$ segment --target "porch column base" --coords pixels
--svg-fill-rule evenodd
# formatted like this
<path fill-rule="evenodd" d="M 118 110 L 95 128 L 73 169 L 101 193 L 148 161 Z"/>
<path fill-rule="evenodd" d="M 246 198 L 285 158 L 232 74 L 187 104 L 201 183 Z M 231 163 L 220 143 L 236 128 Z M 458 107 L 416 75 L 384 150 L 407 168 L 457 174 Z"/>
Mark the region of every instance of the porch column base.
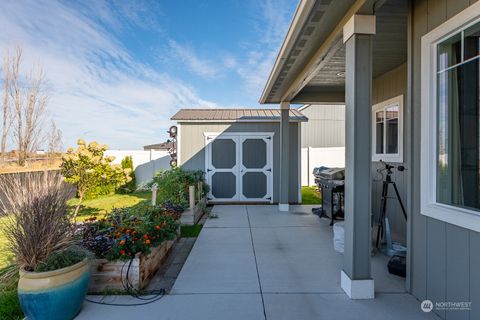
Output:
<path fill-rule="evenodd" d="M 345 292 L 350 299 L 374 299 L 374 279 L 360 280 L 352 280 L 342 269 L 341 274 L 341 287 Z"/>
<path fill-rule="evenodd" d="M 279 211 L 283 211 L 285 212 L 289 211 L 289 204 L 280 204 L 278 205 Z"/>

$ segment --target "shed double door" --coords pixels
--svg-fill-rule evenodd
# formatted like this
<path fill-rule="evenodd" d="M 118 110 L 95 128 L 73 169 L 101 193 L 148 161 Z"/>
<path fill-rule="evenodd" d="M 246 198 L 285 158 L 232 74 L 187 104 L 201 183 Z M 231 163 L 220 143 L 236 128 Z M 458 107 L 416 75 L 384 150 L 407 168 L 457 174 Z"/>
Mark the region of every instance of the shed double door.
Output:
<path fill-rule="evenodd" d="M 232 134 L 206 135 L 206 176 L 207 182 L 210 186 L 210 190 L 208 198 L 210 202 L 272 202 L 272 142 L 273 138 L 271 134 L 249 134 Z"/>

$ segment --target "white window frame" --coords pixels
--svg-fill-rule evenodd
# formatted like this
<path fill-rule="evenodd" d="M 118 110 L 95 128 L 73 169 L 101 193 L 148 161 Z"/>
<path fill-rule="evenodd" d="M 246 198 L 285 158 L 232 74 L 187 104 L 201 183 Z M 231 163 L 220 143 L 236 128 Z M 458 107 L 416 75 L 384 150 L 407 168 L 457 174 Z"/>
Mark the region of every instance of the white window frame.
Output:
<path fill-rule="evenodd" d="M 468 229 L 480 232 L 480 212 L 450 205 L 439 203 L 436 200 L 436 191 L 437 187 L 436 183 L 437 163 L 437 45 L 441 42 L 471 26 L 480 22 L 480 2 L 477 2 L 445 22 L 427 34 L 422 37 L 421 46 L 421 214 L 455 225 Z"/>
<path fill-rule="evenodd" d="M 398 96 L 390 99 L 379 103 L 374 105 L 372 109 L 372 161 L 380 161 L 396 163 L 403 163 L 403 118 L 404 120 L 403 104 L 404 98 L 402 94 Z M 376 126 L 376 113 L 387 108 L 398 104 L 399 109 L 398 122 L 398 153 L 394 154 L 390 154 L 386 153 L 386 131 L 387 127 L 386 123 L 386 119 L 384 119 L 384 135 L 383 133 L 384 142 L 383 140 L 384 148 L 383 146 L 384 153 L 380 154 L 376 153 L 376 139 L 377 135 Z"/>

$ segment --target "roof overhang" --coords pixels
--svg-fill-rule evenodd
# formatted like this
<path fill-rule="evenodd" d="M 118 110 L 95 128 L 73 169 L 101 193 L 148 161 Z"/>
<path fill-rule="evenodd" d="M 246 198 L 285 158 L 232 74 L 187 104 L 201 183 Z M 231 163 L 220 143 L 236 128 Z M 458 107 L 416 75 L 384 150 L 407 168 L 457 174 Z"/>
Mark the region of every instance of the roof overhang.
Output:
<path fill-rule="evenodd" d="M 343 43 L 343 28 L 354 14 L 375 14 L 377 18 L 377 33 L 374 38 L 374 76 L 378 75 L 403 63 L 406 59 L 406 32 L 408 5 L 407 1 L 397 0 L 348 0 L 342 1 L 320 0 L 301 0 L 296 10 L 291 24 L 261 96 L 260 103 L 265 104 L 277 104 L 285 101 L 302 104 L 311 103 L 336 103 L 344 101 L 345 47 Z M 381 62 L 376 58 L 384 58 Z"/>
<path fill-rule="evenodd" d="M 288 96 L 292 86 L 304 81 L 307 73 L 312 73 L 314 67 L 321 62 L 328 52 L 330 47 L 341 34 L 343 26 L 351 16 L 360 10 L 370 0 L 346 0 L 342 1 L 322 0 L 301 0 L 296 10 L 291 24 L 261 96 L 260 103 L 264 104 L 271 103 L 279 103 L 283 101 L 291 101 Z"/>

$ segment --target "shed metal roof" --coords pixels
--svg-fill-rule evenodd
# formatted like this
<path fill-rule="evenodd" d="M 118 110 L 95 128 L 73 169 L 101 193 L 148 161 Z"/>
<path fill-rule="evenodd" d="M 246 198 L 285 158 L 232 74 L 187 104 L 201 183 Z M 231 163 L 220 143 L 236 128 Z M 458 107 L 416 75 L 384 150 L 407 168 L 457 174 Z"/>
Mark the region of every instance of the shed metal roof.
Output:
<path fill-rule="evenodd" d="M 171 119 L 171 120 L 187 122 L 203 122 L 207 121 L 218 122 L 276 122 L 280 121 L 280 109 L 180 109 Z M 289 109 L 290 122 L 305 122 L 309 119 L 302 114 L 302 113 L 295 109 Z"/>

